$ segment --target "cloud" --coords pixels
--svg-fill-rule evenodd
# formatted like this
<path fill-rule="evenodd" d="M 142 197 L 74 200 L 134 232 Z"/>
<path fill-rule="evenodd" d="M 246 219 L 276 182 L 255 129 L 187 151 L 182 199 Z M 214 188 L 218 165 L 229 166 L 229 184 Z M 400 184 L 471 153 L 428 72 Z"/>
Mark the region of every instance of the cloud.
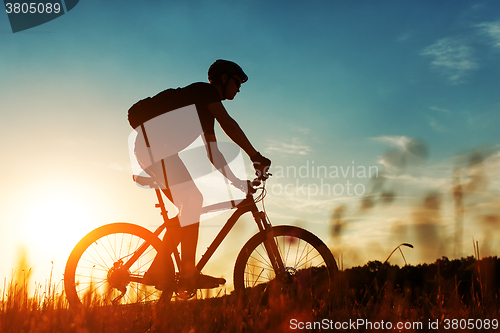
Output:
<path fill-rule="evenodd" d="M 378 163 L 384 166 L 388 171 L 399 171 L 405 168 L 408 163 L 424 160 L 427 156 L 428 151 L 426 145 L 418 140 L 403 136 L 382 136 L 373 138 L 372 140 L 397 148 L 392 150 L 386 151 L 383 155 L 379 157 Z"/>
<path fill-rule="evenodd" d="M 372 140 L 385 144 L 402 149 L 403 151 L 407 150 L 408 146 L 415 140 L 405 136 L 379 136 L 381 137 L 376 137 L 372 138 Z"/>
<path fill-rule="evenodd" d="M 486 22 L 476 25 L 476 27 L 480 28 L 481 32 L 492 39 L 491 45 L 496 48 L 500 48 L 500 21 L 495 21 L 497 22 Z"/>
<path fill-rule="evenodd" d="M 447 109 L 442 108 L 434 106 L 432 106 L 428 108 L 432 109 L 430 110 L 436 111 L 443 114 L 450 115 L 451 113 L 451 111 Z"/>
<path fill-rule="evenodd" d="M 311 147 L 301 142 L 301 140 L 297 138 L 292 138 L 289 142 L 279 141 L 270 141 L 266 149 L 265 148 L 266 153 L 274 154 L 276 153 L 286 155 L 296 155 L 303 156 L 307 155 L 313 151 Z"/>
<path fill-rule="evenodd" d="M 422 56 L 427 56 L 433 59 L 431 62 L 432 67 L 447 77 L 453 83 L 461 83 L 464 76 L 469 72 L 480 67 L 473 56 L 473 49 L 460 39 L 454 38 L 444 38 L 437 41 L 433 44 L 425 48 L 421 53 Z"/>

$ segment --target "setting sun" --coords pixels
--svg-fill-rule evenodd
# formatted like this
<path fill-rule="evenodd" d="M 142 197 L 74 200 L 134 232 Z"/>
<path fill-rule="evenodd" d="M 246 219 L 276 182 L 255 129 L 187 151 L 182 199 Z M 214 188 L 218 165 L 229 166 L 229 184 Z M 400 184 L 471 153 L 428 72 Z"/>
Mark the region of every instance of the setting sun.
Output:
<path fill-rule="evenodd" d="M 74 180 L 71 187 L 63 182 L 45 182 L 41 181 L 20 192 L 14 193 L 16 197 L 23 195 L 23 200 L 17 200 L 18 205 L 10 208 L 16 213 L 12 221 L 18 221 L 11 226 L 17 235 L 16 244 L 25 250 L 28 263 L 33 269 L 34 279 L 39 282 L 45 281 L 49 275 L 51 268 L 59 279 L 68 256 L 75 244 L 88 232 L 96 226 L 96 212 L 97 208 L 89 193 L 83 192 L 84 186 L 75 186 Z M 79 193 L 76 188 L 80 189 Z"/>
<path fill-rule="evenodd" d="M 49 253 L 56 253 L 65 252 L 73 246 L 81 236 L 81 234 L 91 226 L 89 209 L 79 196 L 73 193 L 50 193 L 35 202 L 28 212 L 25 223 L 27 224 L 26 233 L 29 246 L 33 247 L 31 252 L 35 253 L 41 251 Z"/>

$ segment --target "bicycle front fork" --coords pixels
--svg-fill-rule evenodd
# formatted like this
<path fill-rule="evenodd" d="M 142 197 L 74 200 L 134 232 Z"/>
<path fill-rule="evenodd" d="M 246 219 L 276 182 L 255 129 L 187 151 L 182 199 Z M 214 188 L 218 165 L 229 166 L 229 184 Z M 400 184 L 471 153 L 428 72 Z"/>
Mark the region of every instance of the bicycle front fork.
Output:
<path fill-rule="evenodd" d="M 265 248 L 276 275 L 279 280 L 284 281 L 286 277 L 286 267 L 284 266 L 283 259 L 274 238 L 274 234 L 272 226 L 268 220 L 265 213 L 261 211 L 259 213 L 258 211 L 253 213 L 255 219 L 259 228 L 260 232 L 264 232 L 266 237 L 266 241 L 264 243 Z"/>

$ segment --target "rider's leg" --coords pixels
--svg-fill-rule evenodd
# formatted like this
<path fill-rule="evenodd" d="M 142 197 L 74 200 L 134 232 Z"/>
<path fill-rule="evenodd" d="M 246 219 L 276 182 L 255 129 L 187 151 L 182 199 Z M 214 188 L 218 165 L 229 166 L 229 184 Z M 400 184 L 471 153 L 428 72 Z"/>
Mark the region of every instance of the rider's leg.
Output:
<path fill-rule="evenodd" d="M 224 278 L 217 278 L 210 276 L 201 274 L 196 268 L 195 263 L 195 259 L 197 244 L 199 233 L 199 223 L 195 223 L 188 225 L 181 228 L 181 246 L 182 250 L 181 253 L 182 257 L 181 278 L 181 287 L 182 287 L 189 291 L 198 288 L 202 289 L 209 288 L 214 288 L 226 282 Z"/>
<path fill-rule="evenodd" d="M 182 227 L 180 236 L 181 240 L 181 249 L 182 261 L 181 274 L 187 277 L 193 277 L 196 273 L 195 261 L 197 244 L 198 240 L 199 232 L 199 223 L 195 223 L 187 226 Z"/>
<path fill-rule="evenodd" d="M 194 184 L 194 182 L 187 182 L 173 189 L 174 204 L 179 208 L 179 219 L 181 228 L 179 230 L 179 237 L 181 244 L 181 253 L 182 263 L 180 268 L 182 277 L 190 278 L 196 274 L 195 264 L 197 243 L 198 243 L 201 209 L 203 202 L 203 198 L 200 192 Z"/>
<path fill-rule="evenodd" d="M 178 216 L 173 217 L 175 218 L 170 219 L 170 223 L 163 237 L 164 254 L 170 256 L 174 250 L 176 250 L 181 240 L 181 228 Z"/>
<path fill-rule="evenodd" d="M 185 183 L 183 189 L 189 189 L 179 193 L 176 197 L 175 188 L 173 190 L 174 203 L 177 205 L 181 201 L 179 212 L 181 248 L 182 263 L 180 268 L 181 274 L 180 286 L 188 290 L 199 288 L 203 289 L 208 288 L 214 288 L 226 282 L 221 278 L 217 278 L 201 274 L 196 268 L 195 264 L 196 252 L 199 234 L 199 222 L 203 198 L 197 187 L 192 187 Z"/>
<path fill-rule="evenodd" d="M 173 250 L 181 243 L 181 255 L 182 267 L 180 267 L 182 274 L 189 276 L 191 276 L 196 272 L 195 263 L 196 252 L 199 233 L 199 223 L 195 223 L 187 226 L 181 227 L 180 226 L 178 217 L 176 216 L 171 220 L 178 225 L 169 227 L 163 238 L 164 251 L 163 253 L 167 255 L 171 255 Z M 159 258 L 154 261 L 152 266 L 163 260 Z"/>
<path fill-rule="evenodd" d="M 181 239 L 180 235 L 181 235 L 179 220 L 178 220 L 177 216 L 170 220 L 170 224 L 166 231 L 162 241 L 163 251 L 160 251 L 154 259 L 149 269 L 145 274 L 144 278 L 146 284 L 160 285 L 165 279 L 170 274 L 164 270 L 167 266 L 166 267 L 165 262 L 169 256 L 170 257 L 174 250 L 176 250 L 179 243 Z"/>

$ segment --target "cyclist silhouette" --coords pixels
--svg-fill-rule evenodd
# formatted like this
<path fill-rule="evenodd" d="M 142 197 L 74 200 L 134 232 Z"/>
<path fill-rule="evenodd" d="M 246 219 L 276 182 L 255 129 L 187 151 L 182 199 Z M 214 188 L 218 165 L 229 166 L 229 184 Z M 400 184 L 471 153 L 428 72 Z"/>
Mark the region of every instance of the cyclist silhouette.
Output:
<path fill-rule="evenodd" d="M 154 97 L 138 102 L 129 111 L 129 122 L 138 133 L 135 144 L 135 155 L 141 167 L 162 189 L 164 193 L 178 209 L 179 213 L 173 220 L 177 227 L 169 228 L 169 235 L 176 245 L 181 243 L 182 264 L 180 278 L 180 284 L 188 290 L 194 288 L 213 288 L 225 283 L 225 280 L 201 274 L 195 268 L 195 256 L 199 233 L 199 226 L 201 211 L 203 204 L 203 196 L 195 184 L 188 170 L 179 156 L 179 152 L 186 148 L 201 135 L 210 161 L 235 187 L 245 191 L 247 183 L 234 175 L 217 145 L 214 126 L 216 120 L 227 135 L 250 157 L 259 175 L 269 168 L 271 161 L 260 154 L 252 145 L 238 124 L 227 112 L 221 101 L 234 99 L 241 86 L 248 78 L 240 66 L 233 62 L 219 59 L 212 64 L 208 71 L 208 83 L 197 82 L 182 88 L 165 90 Z M 157 257 L 144 277 L 147 283 L 162 289 L 162 255 Z M 165 234 L 163 243 L 168 247 L 167 234 Z M 135 178 L 138 183 L 144 182 L 144 178 Z M 169 256 L 172 248 L 165 252 Z"/>

